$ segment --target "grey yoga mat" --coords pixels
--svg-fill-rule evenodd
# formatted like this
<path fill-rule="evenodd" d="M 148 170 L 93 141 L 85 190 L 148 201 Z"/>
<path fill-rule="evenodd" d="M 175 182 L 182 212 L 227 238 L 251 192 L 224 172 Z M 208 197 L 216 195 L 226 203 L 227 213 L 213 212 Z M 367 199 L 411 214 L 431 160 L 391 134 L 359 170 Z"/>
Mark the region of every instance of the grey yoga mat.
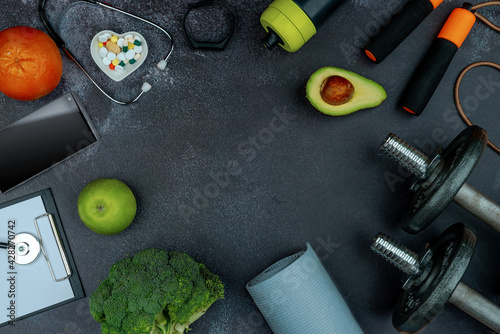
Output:
<path fill-rule="evenodd" d="M 278 261 L 249 282 L 246 287 L 260 311 L 275 334 L 300 334 L 311 333 L 334 334 L 362 334 L 362 331 L 336 287 L 311 246 L 307 242 L 307 249 Z"/>

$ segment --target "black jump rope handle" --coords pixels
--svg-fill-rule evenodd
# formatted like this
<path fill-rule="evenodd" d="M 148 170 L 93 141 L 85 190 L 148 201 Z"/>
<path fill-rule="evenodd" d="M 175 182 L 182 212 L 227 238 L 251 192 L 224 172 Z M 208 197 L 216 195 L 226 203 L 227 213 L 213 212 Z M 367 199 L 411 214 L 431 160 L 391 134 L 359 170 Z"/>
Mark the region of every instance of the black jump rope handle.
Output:
<path fill-rule="evenodd" d="M 428 51 L 418 66 L 405 89 L 399 101 L 400 106 L 408 112 L 417 116 L 421 114 L 439 84 L 454 56 L 458 49 L 454 43 L 442 38 L 437 38 L 433 43 Z"/>
<path fill-rule="evenodd" d="M 466 38 L 473 26 L 475 21 L 475 16 L 472 12 L 465 8 L 456 8 L 449 17 L 440 32 L 437 39 L 435 40 L 415 71 L 408 84 L 399 101 L 400 106 L 409 113 L 419 116 L 425 108 L 444 75 L 455 54 Z"/>
<path fill-rule="evenodd" d="M 365 54 L 373 61 L 376 63 L 380 63 L 422 22 L 443 0 L 412 0 L 403 7 L 400 12 L 394 15 L 386 26 L 381 28 L 379 34 L 371 38 L 368 44 L 364 49 Z"/>

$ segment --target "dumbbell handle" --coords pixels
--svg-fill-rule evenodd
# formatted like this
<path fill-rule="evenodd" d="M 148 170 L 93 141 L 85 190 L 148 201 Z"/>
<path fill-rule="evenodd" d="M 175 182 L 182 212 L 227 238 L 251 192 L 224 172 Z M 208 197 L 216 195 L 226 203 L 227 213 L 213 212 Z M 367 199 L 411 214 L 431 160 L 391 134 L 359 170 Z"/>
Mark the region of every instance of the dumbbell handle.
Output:
<path fill-rule="evenodd" d="M 453 201 L 478 218 L 500 233 L 500 205 L 495 202 L 465 182 L 457 194 L 454 198 Z"/>
<path fill-rule="evenodd" d="M 487 326 L 496 332 L 500 334 L 500 307 L 463 283 L 460 282 L 452 294 L 448 301 Z"/>
<path fill-rule="evenodd" d="M 454 198 L 453 201 L 500 233 L 500 205 L 489 198 L 465 182 Z M 430 164 L 431 160 L 427 155 L 413 147 L 395 135 L 391 133 L 384 141 L 380 147 L 382 151 L 395 160 L 401 165 L 419 177 L 424 177 Z"/>

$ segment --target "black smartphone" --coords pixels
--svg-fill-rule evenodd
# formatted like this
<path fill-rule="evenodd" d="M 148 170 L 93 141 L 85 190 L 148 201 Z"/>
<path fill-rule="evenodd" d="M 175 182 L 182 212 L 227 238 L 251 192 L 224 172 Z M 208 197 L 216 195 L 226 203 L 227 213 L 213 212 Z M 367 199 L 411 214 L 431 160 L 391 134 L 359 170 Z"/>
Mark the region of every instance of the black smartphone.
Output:
<path fill-rule="evenodd" d="M 20 120 L 0 130 L 0 191 L 5 192 L 64 160 L 99 140 L 99 136 L 88 115 L 79 97 L 73 92 L 69 92 Z"/>

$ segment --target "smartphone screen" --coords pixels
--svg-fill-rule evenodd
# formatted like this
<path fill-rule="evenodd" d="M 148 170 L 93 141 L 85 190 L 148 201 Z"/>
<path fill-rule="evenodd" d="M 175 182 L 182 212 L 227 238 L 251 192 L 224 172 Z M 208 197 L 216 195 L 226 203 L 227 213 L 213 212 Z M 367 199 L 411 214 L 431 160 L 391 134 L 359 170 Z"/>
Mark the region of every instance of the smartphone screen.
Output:
<path fill-rule="evenodd" d="M 62 161 L 84 148 L 98 141 L 98 136 L 76 93 L 70 92 L 43 107 L 18 121 L 0 130 L 0 191 L 4 192 Z"/>

